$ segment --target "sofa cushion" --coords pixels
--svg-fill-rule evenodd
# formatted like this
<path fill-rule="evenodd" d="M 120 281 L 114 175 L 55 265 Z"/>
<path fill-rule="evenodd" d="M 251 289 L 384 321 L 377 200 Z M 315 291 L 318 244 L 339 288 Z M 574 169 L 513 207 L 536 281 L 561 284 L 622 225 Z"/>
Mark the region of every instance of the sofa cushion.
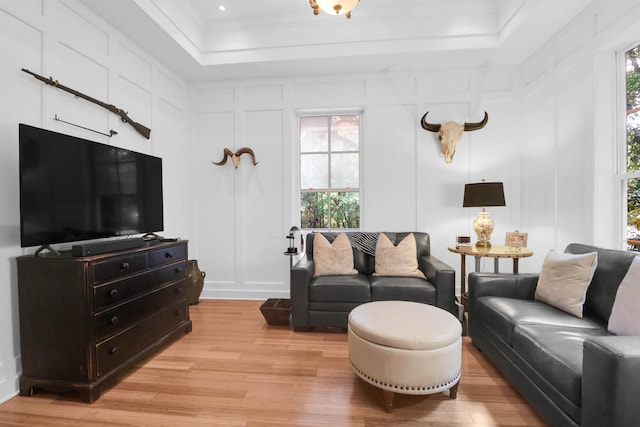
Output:
<path fill-rule="evenodd" d="M 584 314 L 597 317 L 604 323 L 608 322 L 616 295 L 617 289 L 620 283 L 628 270 L 631 263 L 635 257 L 636 253 L 610 249 L 604 249 L 582 244 L 572 243 L 565 248 L 565 252 L 574 254 L 585 253 L 595 251 L 598 253 L 598 266 L 594 274 L 592 282 L 588 289 L 586 301 L 584 305 Z"/>
<path fill-rule="evenodd" d="M 314 240 L 314 276 L 332 275 L 351 274 L 358 274 L 354 267 L 353 250 L 350 241 L 345 233 L 340 233 L 331 244 L 321 233 L 317 235 Z"/>
<path fill-rule="evenodd" d="M 583 342 L 588 337 L 610 335 L 604 328 L 593 329 L 544 325 L 519 325 L 513 331 L 513 348 L 531 370 L 529 377 L 543 392 L 552 399 L 566 412 L 573 418 L 579 421 L 582 398 L 582 380 Z"/>
<path fill-rule="evenodd" d="M 638 309 L 640 306 L 640 257 L 636 256 L 619 286 L 617 292 L 608 324 L 609 331 L 618 335 L 640 335 L 640 312 Z"/>
<path fill-rule="evenodd" d="M 375 244 L 378 233 L 346 232 L 352 244 L 353 249 L 354 267 L 358 272 L 367 275 L 373 274 L 375 266 L 374 264 Z M 430 237 L 428 233 L 422 232 L 384 232 L 393 243 L 403 240 L 408 234 L 413 234 L 416 241 L 416 260 L 424 256 L 430 256 Z M 306 234 L 306 244 L 305 248 L 306 254 L 309 259 L 314 259 L 313 249 L 315 237 L 320 233 L 314 232 Z M 367 241 L 374 240 L 372 252 L 359 250 L 359 246 L 356 242 Z M 333 241 L 339 233 L 333 232 L 323 232 L 321 233 L 329 242 Z"/>
<path fill-rule="evenodd" d="M 436 289 L 434 285 L 424 279 L 412 277 L 399 277 L 371 276 L 371 295 L 372 301 L 392 300 L 411 301 L 436 305 Z"/>
<path fill-rule="evenodd" d="M 425 278 L 424 274 L 418 269 L 417 252 L 417 247 L 415 237 L 412 232 L 404 238 L 396 245 L 384 233 L 380 233 L 375 251 L 375 271 L 374 275 L 383 276 L 410 276 L 414 277 Z"/>
<path fill-rule="evenodd" d="M 583 314 L 583 305 L 586 298 L 587 289 L 593 277 L 597 263 L 597 252 L 592 252 L 585 254 L 573 254 L 561 253 L 554 250 L 550 250 L 543 262 L 535 294 L 535 299 L 546 303 L 581 318 Z"/>
<path fill-rule="evenodd" d="M 373 273 L 374 269 L 373 256 L 365 253 L 359 250 L 352 244 L 352 248 L 354 267 L 361 274 L 369 275 Z M 314 259 L 315 255 L 313 249 L 316 236 L 322 234 L 329 242 L 333 242 L 339 233 L 331 232 L 324 232 L 322 233 L 315 232 L 306 234 L 306 245 L 305 249 L 307 257 L 310 259 Z M 347 235 L 350 239 L 354 236 L 359 236 L 360 232 L 346 232 Z"/>
<path fill-rule="evenodd" d="M 320 302 L 368 302 L 371 298 L 369 277 L 361 274 L 355 275 L 319 276 L 312 279 L 309 286 L 309 301 Z"/>
<path fill-rule="evenodd" d="M 414 232 L 416 233 L 408 232 L 403 232 L 401 233 L 392 233 L 395 237 L 394 245 L 396 244 L 410 234 L 413 234 L 416 242 L 416 248 L 417 252 L 416 256 L 417 260 L 423 256 L 431 256 L 430 247 L 430 237 L 428 233 L 420 232 Z"/>
<path fill-rule="evenodd" d="M 468 322 L 480 322 L 508 345 L 512 345 L 514 326 L 519 325 L 527 325 L 554 326 L 572 328 L 592 329 L 605 330 L 604 325 L 596 319 L 590 318 L 578 318 L 544 303 L 532 300 L 490 296 L 477 298 L 475 304 L 474 313 Z"/>

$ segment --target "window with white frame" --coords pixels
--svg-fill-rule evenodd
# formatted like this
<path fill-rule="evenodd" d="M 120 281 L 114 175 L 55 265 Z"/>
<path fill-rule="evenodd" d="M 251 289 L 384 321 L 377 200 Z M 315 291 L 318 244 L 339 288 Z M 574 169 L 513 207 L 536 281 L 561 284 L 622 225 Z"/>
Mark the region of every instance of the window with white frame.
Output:
<path fill-rule="evenodd" d="M 358 229 L 360 225 L 360 114 L 329 114 L 329 115 L 300 116 L 300 213 L 302 229 Z"/>
<path fill-rule="evenodd" d="M 620 175 L 625 185 L 627 206 L 626 213 L 626 228 L 627 246 L 628 250 L 640 251 L 640 121 L 640 44 L 625 53 L 625 81 L 626 99 L 625 112 L 626 128 L 625 161 L 624 169 Z"/>

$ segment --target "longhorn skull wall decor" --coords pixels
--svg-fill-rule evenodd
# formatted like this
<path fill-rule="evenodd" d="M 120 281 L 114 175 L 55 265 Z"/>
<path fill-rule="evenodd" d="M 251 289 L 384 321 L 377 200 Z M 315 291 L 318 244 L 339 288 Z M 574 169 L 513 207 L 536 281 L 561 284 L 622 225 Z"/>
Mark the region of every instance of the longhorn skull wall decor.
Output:
<path fill-rule="evenodd" d="M 237 169 L 239 164 L 241 155 L 247 153 L 251 156 L 253 164 L 257 166 L 258 162 L 256 162 L 255 155 L 252 149 L 247 147 L 243 147 L 238 149 L 234 154 L 229 148 L 224 148 L 224 155 L 223 159 L 219 162 L 211 162 L 214 164 L 220 166 L 224 165 L 227 161 L 230 156 L 234 165 L 235 169 Z"/>
<path fill-rule="evenodd" d="M 428 110 L 421 119 L 421 125 L 425 130 L 439 133 L 439 139 L 442 146 L 442 153 L 444 154 L 446 163 L 451 163 L 457 144 L 461 138 L 464 131 L 471 131 L 478 130 L 484 127 L 488 120 L 488 113 L 485 111 L 483 120 L 475 123 L 465 123 L 462 125 L 451 121 L 441 124 L 434 124 L 426 122 L 426 117 L 429 112 Z"/>

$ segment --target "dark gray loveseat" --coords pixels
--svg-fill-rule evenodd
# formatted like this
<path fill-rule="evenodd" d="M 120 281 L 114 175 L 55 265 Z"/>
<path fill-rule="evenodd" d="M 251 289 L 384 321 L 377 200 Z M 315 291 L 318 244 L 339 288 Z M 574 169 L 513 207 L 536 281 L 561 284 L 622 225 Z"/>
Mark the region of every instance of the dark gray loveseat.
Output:
<path fill-rule="evenodd" d="M 372 275 L 375 267 L 374 247 L 376 233 L 346 232 L 353 245 L 354 267 L 360 274 L 354 275 L 314 276 L 313 247 L 314 233 L 308 234 L 306 240 L 306 255 L 291 270 L 291 285 L 292 324 L 295 330 L 307 330 L 313 327 L 330 327 L 347 328 L 348 316 L 351 310 L 362 303 L 379 300 L 400 300 L 420 302 L 436 306 L 448 311 L 457 316 L 457 309 L 455 303 L 455 270 L 430 254 L 430 239 L 427 233 L 415 232 L 418 266 L 428 280 L 411 277 L 384 277 Z M 401 233 L 385 233 L 396 246 L 409 232 Z M 322 233 L 332 243 L 338 233 Z M 357 244 L 363 240 L 363 245 Z"/>
<path fill-rule="evenodd" d="M 583 319 L 573 316 L 534 299 L 538 274 L 502 275 L 483 273 L 470 273 L 469 278 L 469 330 L 473 343 L 481 350 L 551 426 L 624 427 L 639 424 L 640 418 L 640 336 L 616 336 L 607 332 L 607 325 L 618 287 L 636 254 L 624 251 L 609 250 L 581 244 L 570 244 L 564 252 L 577 254 L 597 251 L 598 264 L 587 294 Z"/>

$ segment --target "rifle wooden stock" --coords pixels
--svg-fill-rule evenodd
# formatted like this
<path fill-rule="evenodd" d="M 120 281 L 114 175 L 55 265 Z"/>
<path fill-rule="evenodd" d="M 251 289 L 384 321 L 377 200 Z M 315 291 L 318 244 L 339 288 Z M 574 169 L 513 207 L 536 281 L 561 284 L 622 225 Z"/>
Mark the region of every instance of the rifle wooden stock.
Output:
<path fill-rule="evenodd" d="M 52 86 L 72 94 L 77 97 L 84 99 L 100 106 L 120 116 L 121 121 L 130 125 L 139 133 L 147 139 L 149 139 L 151 130 L 143 125 L 132 120 L 124 110 L 120 109 L 113 105 L 105 103 L 61 84 L 56 80 L 51 77 L 47 78 L 22 67 L 22 71 L 31 75 L 44 83 Z"/>

